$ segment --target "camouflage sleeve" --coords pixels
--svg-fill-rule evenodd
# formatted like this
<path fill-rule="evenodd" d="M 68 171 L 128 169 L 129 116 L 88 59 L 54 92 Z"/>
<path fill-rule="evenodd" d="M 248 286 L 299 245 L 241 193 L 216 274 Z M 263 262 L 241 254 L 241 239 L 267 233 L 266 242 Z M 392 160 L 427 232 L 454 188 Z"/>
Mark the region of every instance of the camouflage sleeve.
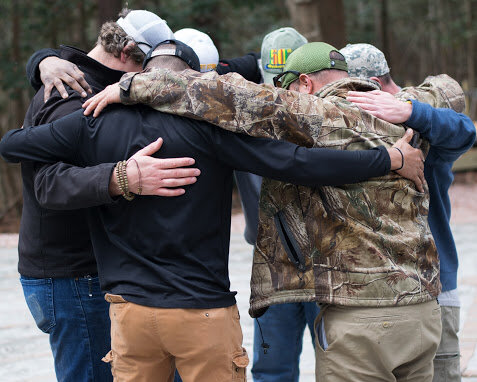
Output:
<path fill-rule="evenodd" d="M 460 113 L 465 109 L 465 100 L 464 93 L 460 85 L 452 78 L 445 74 L 443 74 L 436 76 L 428 76 L 423 83 L 416 87 L 408 87 L 403 89 L 396 96 L 401 99 L 414 99 L 428 104 L 436 108 L 450 108 Z"/>
<path fill-rule="evenodd" d="M 156 69 L 136 74 L 125 75 L 121 82 L 121 99 L 124 104 L 139 103 L 147 104 L 160 111 L 205 121 L 231 131 L 259 137 L 287 140 L 302 146 L 312 147 L 315 143 L 316 131 L 320 129 L 324 114 L 335 105 L 315 96 L 293 92 L 267 85 L 259 85 L 248 81 L 236 73 L 219 75 L 215 72 L 199 73 L 189 70 L 178 72 Z"/>

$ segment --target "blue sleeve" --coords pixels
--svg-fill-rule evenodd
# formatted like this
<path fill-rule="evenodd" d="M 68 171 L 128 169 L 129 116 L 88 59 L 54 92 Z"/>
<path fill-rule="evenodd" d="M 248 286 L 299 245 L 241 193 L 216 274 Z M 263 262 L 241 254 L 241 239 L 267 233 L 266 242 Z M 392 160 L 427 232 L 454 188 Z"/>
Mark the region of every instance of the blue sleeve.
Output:
<path fill-rule="evenodd" d="M 390 159 L 386 149 L 382 146 L 372 150 L 349 151 L 336 150 L 321 148 L 309 148 L 298 146 L 289 142 L 262 138 L 257 138 L 235 133 L 216 128 L 215 133 L 215 149 L 218 159 L 227 165 L 237 170 L 251 172 L 261 176 L 278 180 L 311 187 L 325 185 L 333 186 L 364 181 L 369 178 L 386 175 L 390 170 Z"/>
<path fill-rule="evenodd" d="M 83 111 L 79 110 L 60 119 L 50 123 L 33 127 L 26 127 L 22 129 L 18 129 L 7 132 L 0 142 L 0 155 L 5 161 L 14 163 L 24 161 L 51 162 L 56 162 L 59 160 L 78 165 L 83 166 L 84 164 L 77 150 L 79 140 L 85 129 L 86 119 L 83 115 Z"/>
<path fill-rule="evenodd" d="M 414 100 L 412 102 L 412 112 L 411 116 L 405 124 L 410 127 L 419 132 L 424 138 L 428 140 L 435 154 L 441 161 L 448 162 L 454 162 L 474 144 L 476 136 L 476 129 L 471 119 L 462 113 L 458 113 L 451 109 L 438 108 L 434 108 L 427 104 Z"/>

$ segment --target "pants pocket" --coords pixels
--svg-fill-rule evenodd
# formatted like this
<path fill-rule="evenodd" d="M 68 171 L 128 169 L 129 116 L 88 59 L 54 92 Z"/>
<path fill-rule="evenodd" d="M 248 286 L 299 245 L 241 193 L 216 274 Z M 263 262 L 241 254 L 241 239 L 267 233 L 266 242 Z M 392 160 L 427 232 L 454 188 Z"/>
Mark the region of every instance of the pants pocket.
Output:
<path fill-rule="evenodd" d="M 50 278 L 42 279 L 30 278 L 21 276 L 20 280 L 27 305 L 33 317 L 38 328 L 45 333 L 49 333 L 56 324 L 53 297 L 53 280 Z"/>
<path fill-rule="evenodd" d="M 245 348 L 242 347 L 242 351 L 234 353 L 232 358 L 233 364 L 233 380 L 236 381 L 246 381 L 246 367 L 247 367 L 249 363 L 249 359 Z"/>

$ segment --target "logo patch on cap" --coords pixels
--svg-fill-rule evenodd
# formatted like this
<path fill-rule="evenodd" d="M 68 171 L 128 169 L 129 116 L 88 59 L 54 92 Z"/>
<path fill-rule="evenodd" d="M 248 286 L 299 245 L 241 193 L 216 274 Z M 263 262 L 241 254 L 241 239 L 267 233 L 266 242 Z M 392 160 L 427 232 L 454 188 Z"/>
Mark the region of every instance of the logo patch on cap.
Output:
<path fill-rule="evenodd" d="M 218 64 L 211 63 L 209 64 L 200 64 L 201 73 L 202 72 L 211 71 L 216 69 L 217 65 Z"/>
<path fill-rule="evenodd" d="M 286 62 L 286 60 L 292 51 L 292 49 L 288 48 L 289 49 L 283 48 L 281 49 L 271 49 L 270 52 L 270 63 L 269 63 L 265 65 L 265 69 L 283 69 L 284 66 Z"/>

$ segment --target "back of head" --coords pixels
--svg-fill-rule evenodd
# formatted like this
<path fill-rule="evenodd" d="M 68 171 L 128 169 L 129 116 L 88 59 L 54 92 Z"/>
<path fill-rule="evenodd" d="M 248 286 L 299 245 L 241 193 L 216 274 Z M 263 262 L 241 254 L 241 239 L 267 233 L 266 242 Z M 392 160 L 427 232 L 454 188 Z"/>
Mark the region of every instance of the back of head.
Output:
<path fill-rule="evenodd" d="M 175 39 L 184 43 L 191 47 L 195 52 L 199 58 L 200 62 L 200 71 L 205 72 L 215 70 L 219 61 L 219 53 L 211 38 L 206 34 L 198 30 L 191 28 L 186 28 L 179 30 L 174 33 Z"/>
<path fill-rule="evenodd" d="M 271 84 L 273 83 L 273 77 L 282 72 L 288 56 L 295 50 L 309 41 L 292 27 L 284 27 L 271 32 L 264 37 L 261 49 L 261 60 L 263 72 L 264 82 Z"/>
<path fill-rule="evenodd" d="M 198 57 L 192 48 L 180 41 L 171 39 L 159 43 L 148 52 L 143 64 L 143 68 L 157 68 L 170 69 L 176 71 L 180 71 L 186 69 L 191 69 L 196 71 L 200 71 L 200 62 Z"/>
<path fill-rule="evenodd" d="M 373 77 L 380 77 L 389 74 L 390 70 L 383 52 L 374 46 L 366 43 L 361 43 L 357 44 L 349 44 L 339 51 L 344 55 L 348 65 L 349 75 L 353 77 L 357 77 L 367 79 Z"/>
<path fill-rule="evenodd" d="M 287 89 L 291 83 L 298 79 L 300 74 L 310 74 L 328 70 L 335 70 L 343 72 L 344 71 L 347 76 L 348 68 L 346 62 L 342 54 L 334 47 L 324 42 L 311 42 L 313 43 L 308 43 L 295 50 L 289 57 L 284 67 L 284 72 L 290 72 L 281 77 L 280 86 Z"/>
<path fill-rule="evenodd" d="M 144 59 L 146 53 L 159 42 L 168 39 L 173 38 L 173 34 L 165 21 L 158 16 L 151 12 L 143 10 L 133 10 L 123 9 L 120 14 L 119 18 L 116 22 L 110 21 L 103 24 L 98 37 L 97 44 L 102 46 L 105 51 L 112 54 L 116 57 L 119 57 L 124 48 L 129 44 L 132 45 L 128 52 L 129 56 L 137 63 L 141 63 Z"/>

